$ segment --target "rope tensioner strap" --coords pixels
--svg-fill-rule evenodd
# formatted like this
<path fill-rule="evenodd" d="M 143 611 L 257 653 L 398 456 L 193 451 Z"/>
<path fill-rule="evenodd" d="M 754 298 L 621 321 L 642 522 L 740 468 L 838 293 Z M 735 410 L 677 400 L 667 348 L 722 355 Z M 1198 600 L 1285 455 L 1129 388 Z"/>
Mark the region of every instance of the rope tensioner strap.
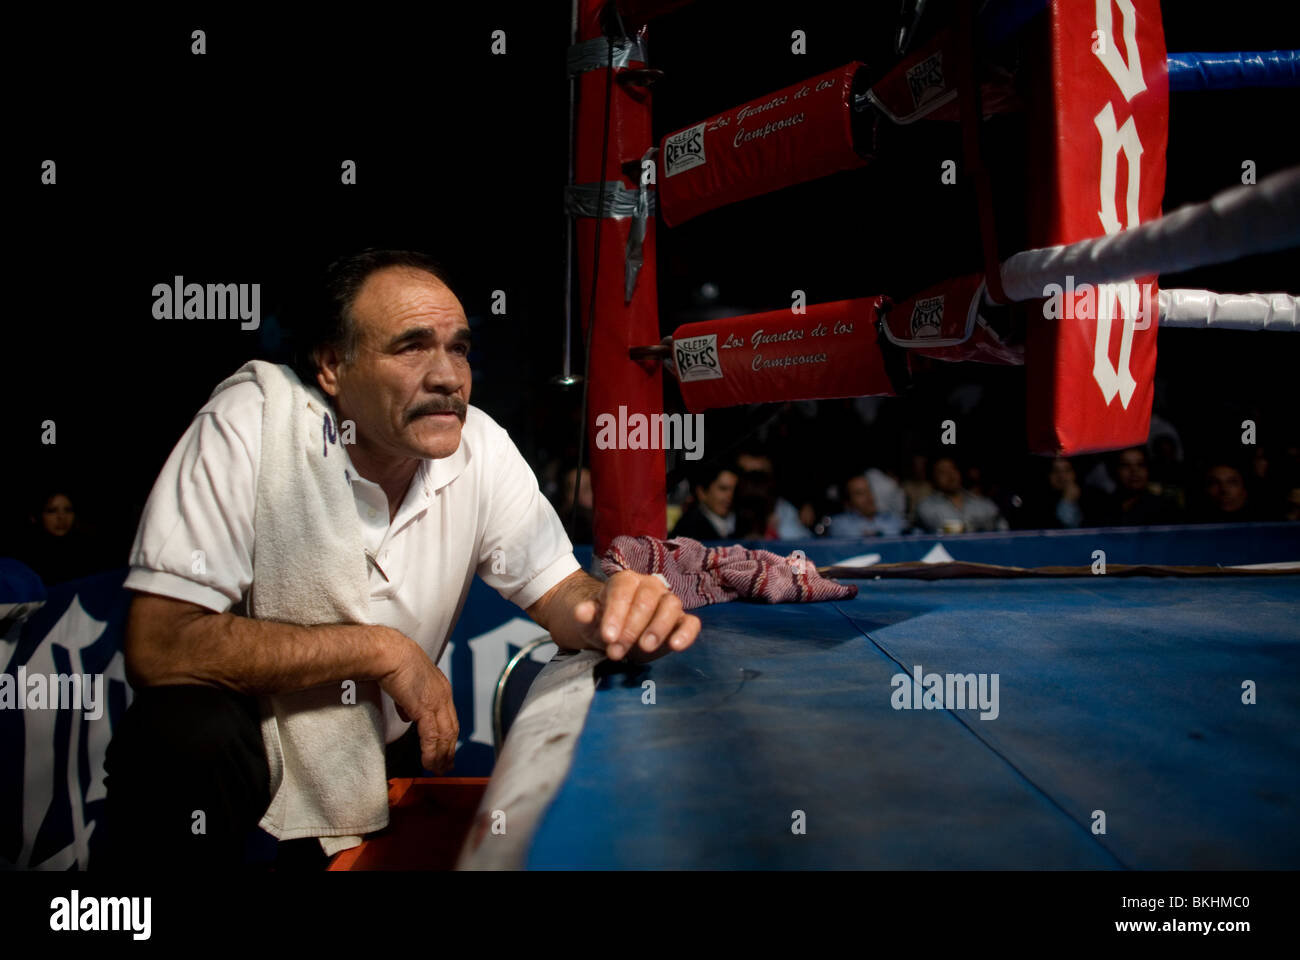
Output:
<path fill-rule="evenodd" d="M 621 181 L 613 180 L 604 183 L 601 217 L 612 219 L 632 219 L 625 255 L 625 302 L 630 302 L 643 261 L 643 246 L 649 219 L 655 215 L 657 208 L 656 194 L 643 182 L 635 189 L 626 187 Z M 572 217 L 597 217 L 597 205 L 601 190 L 599 183 L 571 185 L 565 189 L 565 210 Z M 650 158 L 656 148 L 651 147 L 645 158 Z"/>
<path fill-rule="evenodd" d="M 606 68 L 610 65 L 609 49 L 612 42 L 613 48 L 613 58 L 612 65 L 614 69 L 626 68 L 631 62 L 648 63 L 647 54 L 642 38 L 638 36 L 622 38 L 612 41 L 602 36 L 570 46 L 567 55 L 567 68 L 570 75 Z"/>

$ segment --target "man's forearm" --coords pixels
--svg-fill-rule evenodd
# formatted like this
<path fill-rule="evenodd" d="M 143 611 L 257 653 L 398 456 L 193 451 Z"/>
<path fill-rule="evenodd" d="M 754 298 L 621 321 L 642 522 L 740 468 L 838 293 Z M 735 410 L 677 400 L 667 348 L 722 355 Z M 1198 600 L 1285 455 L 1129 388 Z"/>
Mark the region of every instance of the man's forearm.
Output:
<path fill-rule="evenodd" d="M 144 623 L 132 623 L 128 630 L 128 660 L 140 682 L 148 686 L 194 683 L 228 688 L 245 694 L 288 693 L 346 679 L 361 681 L 381 678 L 395 667 L 404 636 L 386 627 L 349 624 L 307 626 L 247 618 L 228 613 L 203 612 L 150 620 L 149 598 L 137 598 L 143 609 L 132 608 L 132 618 L 140 617 Z"/>
<path fill-rule="evenodd" d="M 548 631 L 556 645 L 563 649 L 576 650 L 594 648 L 585 630 L 573 615 L 574 607 L 585 600 L 596 600 L 601 593 L 604 584 L 582 571 L 575 571 L 550 590 L 527 610 L 530 616 Z"/>

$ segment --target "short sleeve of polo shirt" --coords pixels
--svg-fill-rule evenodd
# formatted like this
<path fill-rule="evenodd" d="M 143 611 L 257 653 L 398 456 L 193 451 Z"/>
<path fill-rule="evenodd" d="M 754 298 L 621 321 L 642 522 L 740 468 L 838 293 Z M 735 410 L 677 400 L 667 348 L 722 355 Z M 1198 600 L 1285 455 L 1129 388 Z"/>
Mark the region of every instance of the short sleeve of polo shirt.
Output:
<path fill-rule="evenodd" d="M 504 429 L 490 421 L 488 429 L 490 452 L 484 478 L 488 485 L 486 518 L 479 553 L 478 575 L 504 598 L 525 609 L 565 578 L 582 568 L 573 555 L 573 547 L 554 508 L 542 494 L 534 473 Z"/>
<path fill-rule="evenodd" d="M 229 386 L 200 410 L 169 456 L 149 495 L 131 552 L 126 588 L 175 598 L 224 613 L 241 600 L 252 581 L 257 468 L 260 455 L 263 394 L 255 380 Z"/>

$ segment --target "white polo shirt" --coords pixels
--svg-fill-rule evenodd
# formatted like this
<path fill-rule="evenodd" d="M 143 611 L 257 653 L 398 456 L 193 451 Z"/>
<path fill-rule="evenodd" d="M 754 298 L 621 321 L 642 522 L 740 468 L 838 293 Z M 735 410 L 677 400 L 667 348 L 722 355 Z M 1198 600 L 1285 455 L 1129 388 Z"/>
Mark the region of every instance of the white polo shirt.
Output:
<path fill-rule="evenodd" d="M 480 409 L 469 405 L 457 450 L 446 458 L 422 460 L 391 524 L 387 498 L 381 486 L 359 476 L 348 458 L 348 470 L 368 555 L 371 620 L 403 632 L 437 662 L 458 618 L 475 573 L 507 599 L 524 609 L 580 567 L 558 515 L 541 493 L 534 473 L 503 429 Z M 187 601 L 221 613 L 243 604 L 253 576 L 254 514 L 261 447 L 263 392 L 255 380 L 225 388 L 199 412 L 166 461 L 148 499 L 132 549 L 125 587 Z M 398 718 L 390 696 L 383 695 L 387 743 L 396 739 L 411 726 Z"/>

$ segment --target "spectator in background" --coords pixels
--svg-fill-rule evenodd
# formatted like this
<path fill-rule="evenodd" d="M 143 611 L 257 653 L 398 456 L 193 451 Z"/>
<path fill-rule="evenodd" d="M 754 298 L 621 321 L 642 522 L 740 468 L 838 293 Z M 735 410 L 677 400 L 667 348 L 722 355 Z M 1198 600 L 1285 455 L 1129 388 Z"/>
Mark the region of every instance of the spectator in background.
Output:
<path fill-rule="evenodd" d="M 105 562 L 95 544 L 77 522 L 77 514 L 71 497 L 63 489 L 51 489 L 39 498 L 29 519 L 29 526 L 17 557 L 38 574 L 47 586 L 81 578 L 114 566 Z M 122 557 L 118 566 L 126 566 L 126 558 Z"/>
<path fill-rule="evenodd" d="M 1172 423 L 1153 410 L 1150 418 L 1147 445 L 1153 452 L 1165 449 L 1168 453 L 1168 458 L 1181 464 L 1184 457 L 1182 440 L 1178 430 Z M 1157 379 L 1156 389 L 1157 399 L 1163 392 L 1162 385 Z M 1163 404 L 1158 401 L 1156 406 L 1163 408 Z"/>
<path fill-rule="evenodd" d="M 1056 457 L 1049 462 L 1038 488 L 1032 492 L 1023 520 L 1032 529 L 1074 529 L 1083 525 L 1083 512 L 1081 506 L 1081 489 L 1072 463 L 1064 457 Z"/>
<path fill-rule="evenodd" d="M 1278 456 L 1274 458 L 1276 462 L 1272 471 L 1279 477 L 1285 478 L 1285 483 L 1288 489 L 1300 483 L 1300 444 L 1289 442 L 1282 446 Z"/>
<path fill-rule="evenodd" d="M 1197 515 L 1198 522 L 1207 523 L 1246 522 L 1269 519 L 1250 497 L 1242 472 L 1234 465 L 1224 460 L 1210 464 L 1203 475 L 1202 502 Z"/>
<path fill-rule="evenodd" d="M 556 510 L 572 543 L 579 544 L 591 544 L 593 540 L 594 501 L 590 471 L 584 466 L 578 497 L 576 516 L 574 510 L 575 481 L 576 467 L 571 467 L 563 473 L 561 494 L 556 504 Z"/>
<path fill-rule="evenodd" d="M 903 489 L 890 474 L 876 467 L 866 469 L 865 475 L 870 485 L 877 507 L 881 514 L 896 517 L 903 527 L 907 528 L 907 500 Z"/>
<path fill-rule="evenodd" d="M 901 485 L 906 498 L 906 526 L 910 527 L 916 525 L 916 512 L 920 503 L 935 491 L 929 481 L 929 459 L 923 454 L 918 453 L 910 456 L 906 473 Z"/>
<path fill-rule="evenodd" d="M 1275 519 L 1282 515 L 1292 487 L 1296 485 L 1293 476 L 1288 473 L 1284 450 L 1278 446 L 1270 447 L 1259 446 L 1255 448 L 1243 476 L 1248 498 L 1260 512 L 1260 519 Z"/>
<path fill-rule="evenodd" d="M 1286 500 L 1283 505 L 1283 511 L 1281 516 L 1282 520 L 1294 522 L 1300 521 L 1300 483 L 1296 483 L 1289 491 Z"/>
<path fill-rule="evenodd" d="M 1084 459 L 1081 468 L 1083 479 L 1085 515 L 1093 523 L 1093 513 L 1097 511 L 1105 498 L 1114 495 L 1118 489 L 1113 472 L 1112 457 L 1098 456 Z"/>
<path fill-rule="evenodd" d="M 1150 489 L 1148 461 L 1145 447 L 1135 446 L 1119 452 L 1111 463 L 1115 488 L 1113 494 L 1096 493 L 1084 508 L 1090 526 L 1136 526 L 1162 524 L 1174 522 L 1176 518 L 1163 499 Z"/>
<path fill-rule="evenodd" d="M 693 482 L 694 503 L 685 510 L 671 533 L 670 537 L 687 537 L 699 540 L 714 540 L 733 536 L 735 528 L 735 516 L 732 511 L 733 497 L 738 479 L 737 466 L 721 463 L 714 463 L 698 471 Z"/>
<path fill-rule="evenodd" d="M 1165 502 L 1169 509 L 1180 512 L 1186 507 L 1187 489 L 1186 471 L 1178 448 L 1176 438 L 1166 434 L 1155 436 L 1151 443 L 1152 456 L 1149 467 L 1149 478 L 1153 492 L 1157 492 Z"/>
<path fill-rule="evenodd" d="M 867 476 L 863 472 L 854 471 L 841 481 L 840 488 L 843 511 L 831 517 L 829 536 L 853 538 L 883 535 L 897 535 L 903 531 L 905 520 L 901 513 L 887 513 L 879 509 L 875 493 Z"/>
<path fill-rule="evenodd" d="M 1250 464 L 1249 476 L 1245 478 L 1249 492 L 1254 493 L 1265 493 L 1273 484 L 1274 478 L 1270 476 L 1271 458 L 1263 446 L 1256 446 Z"/>
<path fill-rule="evenodd" d="M 737 539 L 758 540 L 778 539 L 775 511 L 775 488 L 771 473 L 759 470 L 741 472 L 737 482 L 733 499 L 735 520 L 734 535 Z"/>
<path fill-rule="evenodd" d="M 963 489 L 961 472 L 955 460 L 949 456 L 941 456 L 932 462 L 930 478 L 936 492 L 922 500 L 917 509 L 918 526 L 931 533 L 952 533 L 1003 530 L 1010 528 L 994 502 Z"/>
<path fill-rule="evenodd" d="M 776 495 L 775 480 L 775 469 L 771 457 L 757 447 L 749 447 L 742 450 L 736 457 L 737 468 L 743 473 L 757 472 L 766 474 L 773 482 L 775 528 L 778 539 L 797 539 L 811 537 L 812 531 L 801 519 L 801 510 L 788 500 Z M 808 511 L 813 508 L 808 504 Z"/>
<path fill-rule="evenodd" d="M 800 518 L 811 530 L 814 537 L 823 537 L 831 535 L 831 523 L 833 515 L 840 510 L 839 491 L 834 484 L 826 482 L 826 477 L 823 472 L 819 479 L 819 492 L 815 494 L 811 502 L 801 509 Z"/>

